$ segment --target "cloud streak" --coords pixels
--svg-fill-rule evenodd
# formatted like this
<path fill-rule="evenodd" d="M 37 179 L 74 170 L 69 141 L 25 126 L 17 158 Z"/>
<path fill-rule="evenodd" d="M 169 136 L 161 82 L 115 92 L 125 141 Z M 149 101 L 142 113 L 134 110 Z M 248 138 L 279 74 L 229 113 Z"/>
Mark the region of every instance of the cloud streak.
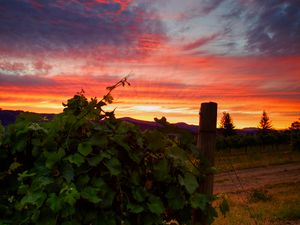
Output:
<path fill-rule="evenodd" d="M 38 86 L 47 87 L 57 85 L 57 83 L 51 79 L 43 77 L 28 75 L 22 75 L 24 76 L 16 75 L 11 75 L 1 74 L 0 72 L 0 84 L 1 82 L 0 88 L 1 86 L 5 87 L 14 86 L 18 86 L 22 88 L 27 87 L 33 87 Z"/>
<path fill-rule="evenodd" d="M 160 20 L 149 16 L 152 10 L 148 10 L 138 5 L 130 6 L 130 1 L 96 1 L 94 0 L 86 2 L 75 0 L 70 4 L 64 1 L 43 1 L 43 3 L 35 1 L 28 1 L 5 0 L 1 2 L 0 27 L 0 40 L 2 44 L 2 49 L 5 49 L 5 45 L 11 45 L 12 50 L 25 51 L 32 51 L 36 53 L 48 51 L 81 51 L 84 49 L 90 52 L 95 47 L 108 46 L 120 47 L 129 51 L 141 53 L 146 52 L 149 45 L 145 40 L 147 37 L 156 38 L 156 42 L 160 42 L 165 38 L 164 29 Z M 147 48 L 142 48 L 144 43 Z"/>
<path fill-rule="evenodd" d="M 191 43 L 188 44 L 183 47 L 183 50 L 193 50 L 199 48 L 200 48 L 205 45 L 214 40 L 220 35 L 218 34 L 212 34 L 212 35 L 205 37 L 201 37 L 198 39 L 197 39 Z"/>
<path fill-rule="evenodd" d="M 257 17 L 257 21 L 254 25 L 252 29 L 247 32 L 248 43 L 248 47 L 255 49 L 263 54 L 292 55 L 298 55 L 300 51 L 300 15 L 299 11 L 300 7 L 300 2 L 292 0 L 284 1 L 272 1 L 268 0 L 263 2 L 259 4 L 262 9 Z"/>

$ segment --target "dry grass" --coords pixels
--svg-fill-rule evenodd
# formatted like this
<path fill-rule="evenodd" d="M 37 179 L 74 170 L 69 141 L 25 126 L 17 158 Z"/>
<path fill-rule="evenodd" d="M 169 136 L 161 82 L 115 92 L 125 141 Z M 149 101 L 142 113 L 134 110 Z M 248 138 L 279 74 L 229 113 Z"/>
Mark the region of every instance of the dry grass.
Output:
<path fill-rule="evenodd" d="M 290 145 L 282 145 L 275 147 L 269 146 L 263 149 L 259 147 L 254 147 L 250 149 L 246 152 L 242 149 L 234 149 L 230 151 L 222 151 L 216 152 L 216 160 L 215 165 L 219 172 L 231 170 L 232 166 L 236 169 L 242 169 L 259 167 L 263 167 L 271 165 L 275 165 L 296 162 L 300 162 L 300 151 L 292 151 Z"/>
<path fill-rule="evenodd" d="M 228 194 L 229 201 L 230 207 L 230 211 L 225 218 L 223 216 L 219 216 L 212 225 L 259 225 L 292 224 L 298 224 L 292 222 L 293 221 L 300 221 L 300 182 L 296 183 L 282 184 L 267 186 L 262 190 L 257 190 L 258 193 L 261 192 L 261 197 L 257 197 L 256 199 L 251 198 L 254 192 L 238 193 Z M 288 223 L 285 221 L 291 221 Z M 264 197 L 265 194 L 267 198 Z"/>
<path fill-rule="evenodd" d="M 233 193 L 227 195 L 228 196 L 230 207 L 230 211 L 225 218 L 220 215 L 212 225 L 287 225 L 300 225 L 300 182 L 296 183 L 288 183 L 273 185 L 266 185 L 263 189 L 257 190 L 255 196 L 253 191 Z M 247 153 L 242 149 L 234 149 L 230 151 L 216 152 L 216 168 L 220 171 L 227 171 L 233 168 L 237 170 L 242 169 L 260 167 L 298 162 L 300 163 L 300 151 L 291 151 L 291 150 L 289 145 L 282 145 L 275 148 L 270 146 L 263 149 L 256 147 L 249 149 Z"/>

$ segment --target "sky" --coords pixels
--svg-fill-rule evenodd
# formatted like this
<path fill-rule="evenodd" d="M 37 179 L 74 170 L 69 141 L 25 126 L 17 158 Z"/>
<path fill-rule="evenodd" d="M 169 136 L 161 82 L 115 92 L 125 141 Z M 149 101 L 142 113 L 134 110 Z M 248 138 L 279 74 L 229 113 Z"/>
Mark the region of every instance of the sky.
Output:
<path fill-rule="evenodd" d="M 165 116 L 169 122 L 183 122 L 191 124 L 198 124 L 199 107 L 202 102 L 218 102 L 218 122 L 224 112 L 230 113 L 236 128 L 257 127 L 263 111 L 267 112 L 275 129 L 288 128 L 292 122 L 300 118 L 300 0 L 294 0 L 127 0 L 0 0 L 0 109 L 19 110 L 49 113 L 58 113 L 63 111 L 62 104 L 83 88 L 87 97 L 102 97 L 106 92 L 105 87 L 112 85 L 127 75 L 131 86 L 118 88 L 113 94 L 115 101 L 107 110 L 116 109 L 116 117 L 131 117 L 150 121 Z"/>

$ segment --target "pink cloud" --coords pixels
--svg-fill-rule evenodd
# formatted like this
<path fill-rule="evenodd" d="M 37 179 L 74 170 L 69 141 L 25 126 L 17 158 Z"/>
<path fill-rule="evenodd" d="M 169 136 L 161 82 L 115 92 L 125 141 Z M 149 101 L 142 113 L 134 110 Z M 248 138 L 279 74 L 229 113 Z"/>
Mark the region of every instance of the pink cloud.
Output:
<path fill-rule="evenodd" d="M 0 63 L 0 69 L 6 71 L 11 71 L 16 72 L 21 71 L 27 68 L 27 67 L 24 63 L 16 62 L 3 61 L 1 62 Z"/>
<path fill-rule="evenodd" d="M 33 64 L 35 69 L 39 71 L 43 71 L 42 72 L 47 74 L 49 71 L 50 69 L 51 71 L 52 67 L 50 64 L 48 64 L 41 60 L 38 60 Z"/>

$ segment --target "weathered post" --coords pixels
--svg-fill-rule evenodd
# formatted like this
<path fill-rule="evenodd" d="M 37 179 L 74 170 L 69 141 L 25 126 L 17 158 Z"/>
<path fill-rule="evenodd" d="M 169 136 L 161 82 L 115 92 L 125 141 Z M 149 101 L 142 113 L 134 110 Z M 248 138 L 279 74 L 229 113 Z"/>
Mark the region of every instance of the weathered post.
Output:
<path fill-rule="evenodd" d="M 217 103 L 211 102 L 206 103 L 202 103 L 199 114 L 200 115 L 199 126 L 199 130 L 197 142 L 198 147 L 208 161 L 210 166 L 214 166 L 214 154 L 216 146 L 216 135 L 217 113 Z M 213 195 L 213 174 L 208 174 L 206 178 L 200 185 L 197 192 L 203 193 L 209 195 Z M 193 216 L 192 221 L 193 225 L 208 225 L 207 218 L 200 210 L 196 209 L 193 212 Z"/>

